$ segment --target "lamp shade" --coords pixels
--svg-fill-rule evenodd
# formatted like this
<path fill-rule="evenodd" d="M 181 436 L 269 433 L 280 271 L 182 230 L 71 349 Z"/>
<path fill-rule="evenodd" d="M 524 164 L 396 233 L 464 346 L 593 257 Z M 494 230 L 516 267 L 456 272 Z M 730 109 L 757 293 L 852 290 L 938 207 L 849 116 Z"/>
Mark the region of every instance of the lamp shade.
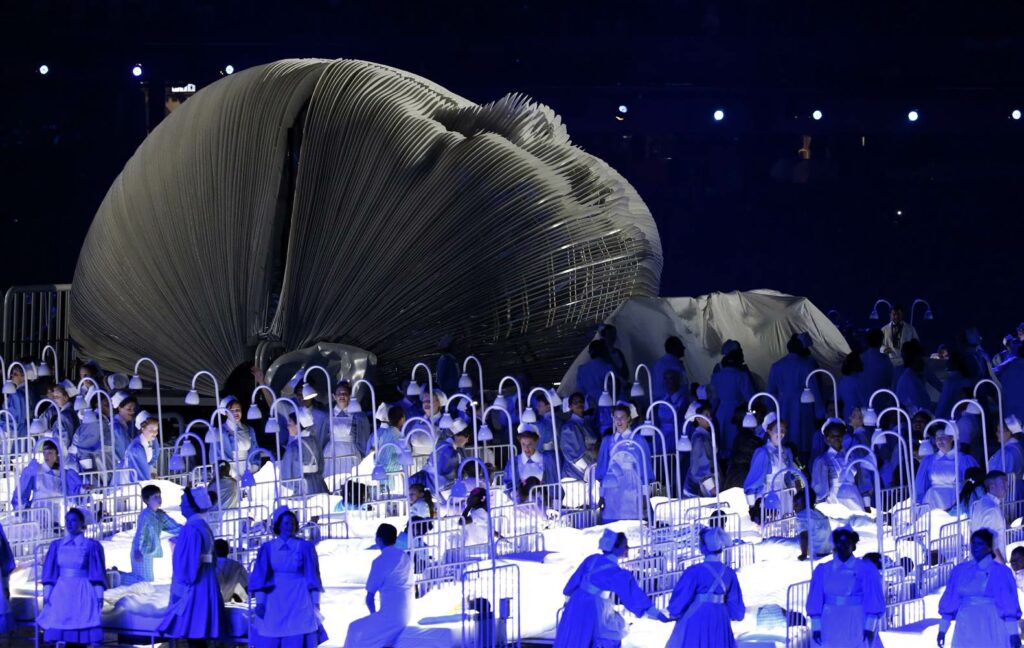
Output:
<path fill-rule="evenodd" d="M 556 407 L 562 405 L 562 399 L 556 391 L 553 389 L 549 391 L 549 401 L 552 407 Z"/>
<path fill-rule="evenodd" d="M 448 412 L 445 412 L 440 418 L 438 422 L 438 427 L 442 429 L 451 429 L 453 425 L 453 420 L 451 416 Z"/>
<path fill-rule="evenodd" d="M 317 390 L 308 382 L 303 384 L 301 391 L 301 396 L 303 400 L 307 400 L 315 398 L 318 394 Z"/>
<path fill-rule="evenodd" d="M 755 415 L 753 411 L 748 411 L 744 416 L 742 423 L 742 427 L 753 429 L 757 427 L 757 420 Z"/>
<path fill-rule="evenodd" d="M 257 404 L 253 402 L 248 408 L 247 413 L 247 420 L 258 420 L 262 418 L 262 413 L 260 409 Z"/>
<path fill-rule="evenodd" d="M 865 426 L 870 427 L 877 427 L 878 423 L 878 419 L 877 414 L 873 408 L 869 407 L 864 410 L 863 415 L 863 421 Z"/>
<path fill-rule="evenodd" d="M 247 488 L 252 487 L 256 485 L 255 477 L 251 470 L 252 469 L 247 468 L 244 472 L 241 478 L 241 486 Z"/>
<path fill-rule="evenodd" d="M 46 361 L 42 361 L 39 366 L 37 372 L 38 376 L 43 377 L 47 377 L 52 375 L 51 369 Z"/>
<path fill-rule="evenodd" d="M 613 399 L 610 394 L 606 391 L 604 391 L 599 398 L 598 407 L 610 407 L 614 405 Z"/>
<path fill-rule="evenodd" d="M 492 441 L 494 437 L 493 433 L 486 423 L 479 428 L 477 436 L 478 441 L 483 442 Z"/>
<path fill-rule="evenodd" d="M 42 419 L 37 417 L 31 421 L 30 428 L 30 434 L 37 435 L 44 434 L 47 430 L 46 426 Z"/>
<path fill-rule="evenodd" d="M 200 401 L 200 398 L 197 391 L 194 389 L 192 389 L 187 392 L 185 399 L 185 403 L 192 406 L 199 405 Z"/>
<path fill-rule="evenodd" d="M 82 416 L 82 420 L 83 424 L 94 424 L 98 423 L 98 417 L 95 410 L 89 408 L 85 408 Z"/>
<path fill-rule="evenodd" d="M 630 394 L 631 398 L 637 398 L 645 396 L 645 392 L 643 388 L 639 382 L 634 382 L 631 387 Z"/>
<path fill-rule="evenodd" d="M 411 380 L 408 385 L 406 391 L 406 396 L 412 397 L 420 395 L 421 391 L 420 386 L 416 382 Z"/>
<path fill-rule="evenodd" d="M 929 309 L 927 310 L 926 310 L 924 314 L 924 320 L 929 321 L 933 320 L 933 315 L 932 311 Z"/>
<path fill-rule="evenodd" d="M 641 436 L 646 437 L 654 437 L 656 433 L 654 428 L 645 426 L 641 430 Z"/>
<path fill-rule="evenodd" d="M 280 432 L 280 425 L 276 417 L 269 417 L 265 425 L 265 433 L 272 435 L 278 435 Z"/>
<path fill-rule="evenodd" d="M 349 402 L 346 408 L 346 412 L 351 415 L 355 414 L 362 413 L 363 409 L 359 400 L 353 397 L 354 398 L 350 398 Z"/>
<path fill-rule="evenodd" d="M 492 406 L 507 410 L 508 408 L 508 403 L 507 398 L 503 395 L 499 394 L 495 399 Z"/>
<path fill-rule="evenodd" d="M 178 454 L 183 457 L 192 457 L 196 456 L 196 452 L 195 448 L 190 441 L 182 443 L 180 447 Z"/>
<path fill-rule="evenodd" d="M 472 380 L 467 373 L 463 373 L 460 378 L 458 384 L 458 389 L 472 389 L 473 385 Z"/>
<path fill-rule="evenodd" d="M 14 382 L 10 380 L 6 380 L 3 385 L 2 390 L 4 395 L 11 395 L 17 392 L 17 387 Z"/>
<path fill-rule="evenodd" d="M 168 467 L 171 472 L 181 472 L 185 470 L 185 466 L 183 458 L 180 454 L 174 453 L 171 457 L 169 461 Z"/>
<path fill-rule="evenodd" d="M 876 309 L 873 309 L 868 316 L 870 320 L 877 320 L 879 319 L 879 315 Z"/>
<path fill-rule="evenodd" d="M 690 440 L 688 436 L 684 433 L 679 436 L 677 443 L 677 451 L 682 452 L 690 452 L 692 449 L 692 445 Z"/>
<path fill-rule="evenodd" d="M 521 419 L 522 423 L 536 423 L 537 421 L 536 414 L 532 408 L 528 408 L 523 411 Z"/>
<path fill-rule="evenodd" d="M 76 412 L 82 410 L 86 408 L 86 402 L 85 398 L 81 395 L 77 395 L 74 400 L 73 407 Z"/>
<path fill-rule="evenodd" d="M 805 388 L 801 393 L 800 402 L 803 404 L 810 404 L 815 402 L 815 398 L 813 392 L 809 388 Z"/>
<path fill-rule="evenodd" d="M 413 457 L 408 451 L 404 450 L 399 453 L 398 458 L 399 464 L 404 467 L 407 468 L 413 465 Z"/>
<path fill-rule="evenodd" d="M 136 374 L 130 378 L 128 388 L 131 390 L 136 391 L 144 389 L 144 384 L 140 377 Z"/>
<path fill-rule="evenodd" d="M 387 473 L 383 465 L 378 463 L 374 467 L 371 476 L 374 481 L 381 482 L 386 481 L 387 477 Z"/>
<path fill-rule="evenodd" d="M 451 491 L 451 498 L 466 498 L 468 495 L 468 488 L 464 480 L 460 478 L 453 485 Z"/>

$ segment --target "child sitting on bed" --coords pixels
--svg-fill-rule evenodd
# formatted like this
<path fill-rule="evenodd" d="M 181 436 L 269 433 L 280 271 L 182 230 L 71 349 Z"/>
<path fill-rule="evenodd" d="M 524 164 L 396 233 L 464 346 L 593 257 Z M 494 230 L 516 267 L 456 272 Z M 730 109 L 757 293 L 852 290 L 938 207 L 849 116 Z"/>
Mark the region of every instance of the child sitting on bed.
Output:
<path fill-rule="evenodd" d="M 216 539 L 214 545 L 214 551 L 216 558 L 216 574 L 219 587 L 224 603 L 235 602 L 245 603 L 248 599 L 248 573 L 241 563 L 228 557 L 231 548 L 225 539 Z"/>
<path fill-rule="evenodd" d="M 176 537 L 180 533 L 182 525 L 172 519 L 161 509 L 162 497 L 160 488 L 150 483 L 141 489 L 141 496 L 145 507 L 139 516 L 135 535 L 133 539 L 131 556 L 132 570 L 131 574 L 124 574 L 122 578 L 123 584 L 145 581 L 154 582 L 153 559 L 162 557 L 161 536 L 165 531 Z"/>

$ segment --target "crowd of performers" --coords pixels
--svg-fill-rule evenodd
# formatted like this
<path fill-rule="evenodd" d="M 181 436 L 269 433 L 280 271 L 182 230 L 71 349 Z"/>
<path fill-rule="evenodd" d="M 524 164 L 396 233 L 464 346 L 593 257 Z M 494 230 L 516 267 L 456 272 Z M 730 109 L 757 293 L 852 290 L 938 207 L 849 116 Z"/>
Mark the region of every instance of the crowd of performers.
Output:
<path fill-rule="evenodd" d="M 958 343 L 930 358 L 897 306 L 885 328 L 867 331 L 836 377 L 817 369 L 808 333 L 793 334 L 786 355 L 773 364 L 763 387 L 747 368 L 740 343 L 725 341 L 720 361 L 707 385 L 691 384 L 685 368 L 685 346 L 673 336 L 642 382 L 617 347 L 614 327 L 603 326 L 577 373 L 572 394 L 532 385 L 528 375 L 504 380 L 484 408 L 483 391 L 463 370 L 446 342 L 427 385 L 406 381 L 393 399 L 365 413 L 349 382 L 334 383 L 330 407 L 323 407 L 301 370 L 285 389 L 290 407 L 278 407 L 261 432 L 248 424 L 242 410 L 256 405 L 245 393 L 220 399 L 221 423 L 204 437 L 205 452 L 220 479 L 185 489 L 182 525 L 161 510 L 161 489 L 146 484 L 126 582 L 153 580 L 153 560 L 162 558 L 161 536 L 175 536 L 170 606 L 159 628 L 161 636 L 201 643 L 220 637 L 224 600 L 253 597 L 255 614 L 249 633 L 257 645 L 315 646 L 326 640 L 319 609 L 322 587 L 315 544 L 298 537 L 299 518 L 283 506 L 272 515 L 273 539 L 262 546 L 250 567 L 234 562 L 207 522 L 210 510 L 238 505 L 241 472 L 257 466 L 260 447 L 279 457 L 280 481 L 305 496 L 331 492 L 334 476 L 352 474 L 367 456 L 389 476 L 408 469 L 407 452 L 427 459 L 406 481 L 410 522 L 431 521 L 462 475 L 460 468 L 481 440 L 511 439 L 512 452 L 481 456 L 515 505 L 535 505 L 542 517 L 550 502 L 530 501 L 543 487 L 592 474 L 599 486 L 598 523 L 645 519 L 658 466 L 654 457 L 673 455 L 680 468 L 677 498 L 712 497 L 729 488 L 743 488 L 752 519 L 768 508 L 797 514 L 802 559 L 832 557 L 815 567 L 806 606 L 814 641 L 827 646 L 878 645 L 877 626 L 884 607 L 879 557 L 854 558 L 859 534 L 848 526 L 833 530 L 813 504 L 825 501 L 861 511 L 876 505 L 877 490 L 906 485 L 917 502 L 970 520 L 970 561 L 955 566 L 940 603 L 940 647 L 953 620 L 952 646 L 1020 645 L 1017 583 L 1023 581 L 1024 555 L 1006 556 L 1006 499 L 1024 493 L 1024 371 L 1023 324 L 995 360 L 986 355 L 975 332 L 965 331 Z M 49 401 L 39 420 L 41 457 L 21 469 L 13 496 L 14 507 L 52 506 L 57 496 L 75 496 L 91 486 L 83 476 L 108 469 L 117 481 L 146 482 L 158 476 L 160 420 L 139 408 L 126 377 L 103 376 L 95 362 L 82 365 L 78 381 L 29 384 L 25 363 L 12 363 L 4 389 L 7 428 L 12 437 L 34 438 L 39 431 L 26 413 L 44 394 Z M 731 622 L 743 619 L 744 605 L 737 574 L 720 557 L 736 539 L 714 524 L 699 530 L 699 548 L 705 559 L 682 573 L 666 609 L 658 609 L 619 561 L 629 549 L 625 534 L 605 530 L 598 552 L 583 561 L 563 589 L 567 601 L 557 629 L 556 646 L 613 646 L 622 639 L 626 626 L 609 593 L 631 613 L 675 624 L 670 646 L 734 646 Z M 46 640 L 91 645 L 100 640 L 100 610 L 107 579 L 102 545 L 83 534 L 90 516 L 74 507 L 61 512 L 65 536 L 49 545 L 43 567 L 44 603 L 37 620 Z M 408 622 L 413 578 L 409 530 L 381 523 L 366 592 L 367 617 L 350 624 L 346 646 L 391 645 Z M 486 543 L 495 532 L 488 518 L 488 489 L 474 488 L 460 517 L 468 545 Z M 5 538 L 0 573 L 8 579 L 15 565 Z M 855 446 L 872 459 L 868 468 L 852 459 Z M 798 489 L 788 500 L 777 494 L 788 485 Z"/>

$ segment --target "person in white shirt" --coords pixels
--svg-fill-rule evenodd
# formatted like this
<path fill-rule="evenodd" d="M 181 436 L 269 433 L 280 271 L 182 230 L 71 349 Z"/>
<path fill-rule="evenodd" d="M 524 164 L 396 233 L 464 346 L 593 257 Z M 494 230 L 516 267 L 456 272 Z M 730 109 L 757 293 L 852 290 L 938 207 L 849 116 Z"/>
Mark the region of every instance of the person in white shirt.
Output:
<path fill-rule="evenodd" d="M 1008 493 L 1008 479 L 1006 474 L 1001 471 L 995 470 L 988 473 L 985 478 L 984 483 L 986 494 L 972 505 L 970 512 L 970 527 L 972 532 L 985 528 L 989 529 L 993 534 L 993 557 L 998 562 L 1006 565 L 1006 522 L 1002 508 L 1002 504 Z"/>
<path fill-rule="evenodd" d="M 539 434 L 532 429 L 532 424 L 524 424 L 531 425 L 520 432 L 517 439 L 522 450 L 513 460 L 506 463 L 504 481 L 506 494 L 510 497 L 519 490 L 520 486 L 532 477 L 536 478 L 540 484 L 554 484 L 558 482 L 555 460 L 553 454 L 548 452 L 542 452 L 538 451 Z"/>
<path fill-rule="evenodd" d="M 374 648 L 394 645 L 410 620 L 410 611 L 413 595 L 413 576 L 412 561 L 408 554 L 394 546 L 397 539 L 397 529 L 389 524 L 381 524 L 376 531 L 376 542 L 381 554 L 373 560 L 366 584 L 366 604 L 370 614 L 351 623 L 345 641 L 346 648 Z M 376 595 L 380 593 L 380 608 L 376 604 Z"/>
<path fill-rule="evenodd" d="M 890 313 L 890 322 L 882 328 L 883 335 L 882 352 L 889 356 L 895 366 L 902 366 L 901 350 L 903 345 L 912 339 L 919 339 L 916 331 L 912 325 L 904 321 L 902 307 L 894 304 Z"/>

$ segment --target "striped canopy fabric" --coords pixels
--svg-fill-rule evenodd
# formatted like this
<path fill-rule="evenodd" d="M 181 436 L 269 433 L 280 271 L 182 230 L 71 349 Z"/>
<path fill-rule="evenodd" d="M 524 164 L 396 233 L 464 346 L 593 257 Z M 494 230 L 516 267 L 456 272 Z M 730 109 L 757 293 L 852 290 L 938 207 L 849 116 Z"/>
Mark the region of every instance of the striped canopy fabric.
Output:
<path fill-rule="evenodd" d="M 657 229 L 648 209 L 633 187 L 608 165 L 573 145 L 562 122 L 549 108 L 515 93 L 480 106 L 410 73 L 362 60 L 283 60 L 231 75 L 201 90 L 171 114 L 143 142 L 110 189 L 98 211 L 80 255 L 72 289 L 70 330 L 81 353 L 109 369 L 127 371 L 140 354 L 155 358 L 165 384 L 185 386 L 196 369 L 205 368 L 222 377 L 251 358 L 260 340 L 278 340 L 285 351 L 309 347 L 321 341 L 348 344 L 376 354 L 383 374 L 401 372 L 433 353 L 441 336 L 453 334 L 460 351 L 478 354 L 487 366 L 530 370 L 535 380 L 557 380 L 601 321 L 629 297 L 657 295 L 663 258 Z"/>

